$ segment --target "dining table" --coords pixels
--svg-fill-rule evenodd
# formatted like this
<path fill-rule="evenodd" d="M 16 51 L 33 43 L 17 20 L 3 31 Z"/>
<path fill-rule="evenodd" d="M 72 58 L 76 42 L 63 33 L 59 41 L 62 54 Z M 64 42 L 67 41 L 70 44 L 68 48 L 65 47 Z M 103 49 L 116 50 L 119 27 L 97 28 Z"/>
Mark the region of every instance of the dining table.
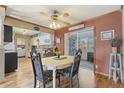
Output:
<path fill-rule="evenodd" d="M 74 56 L 64 55 L 62 55 L 58 58 L 57 56 L 49 57 L 42 58 L 42 61 L 43 67 L 44 65 L 47 70 L 52 70 L 53 72 L 53 88 L 57 87 L 56 86 L 56 72 L 57 70 L 66 68 L 72 65 L 73 64 Z"/>

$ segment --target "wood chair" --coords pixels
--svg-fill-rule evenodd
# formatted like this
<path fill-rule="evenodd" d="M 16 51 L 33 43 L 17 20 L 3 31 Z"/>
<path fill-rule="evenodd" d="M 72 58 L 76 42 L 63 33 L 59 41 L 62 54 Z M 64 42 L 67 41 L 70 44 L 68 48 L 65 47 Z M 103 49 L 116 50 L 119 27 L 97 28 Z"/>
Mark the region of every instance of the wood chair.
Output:
<path fill-rule="evenodd" d="M 81 55 L 76 55 L 74 59 L 74 62 L 71 68 L 70 75 L 69 73 L 70 83 L 70 87 L 73 87 L 73 77 L 76 76 L 77 76 L 78 84 L 78 88 L 79 86 L 79 76 L 78 78 L 79 67 L 81 59 Z"/>
<path fill-rule="evenodd" d="M 62 76 L 66 76 L 69 75 L 70 87 L 74 86 L 73 85 L 72 83 L 73 81 L 73 77 L 76 76 L 77 76 L 78 83 L 78 87 L 79 87 L 79 83 L 78 72 L 81 59 L 82 52 L 81 49 L 78 49 L 76 53 L 75 52 L 74 64 L 73 62 L 72 66 L 69 67 L 64 69 L 60 70 Z"/>
<path fill-rule="evenodd" d="M 54 79 L 52 77 L 52 72 L 53 71 L 49 70 L 44 71 L 43 68 L 42 61 L 41 60 L 41 56 L 39 52 L 38 54 L 36 50 L 33 46 L 31 53 L 30 52 L 32 64 L 34 75 L 34 88 L 38 87 L 37 86 L 38 80 L 39 82 L 39 87 L 41 87 L 40 84 L 42 82 L 44 89 L 46 87 L 46 83 L 47 84 Z M 59 87 L 60 85 L 60 75 L 58 74 L 57 73 L 56 78 L 57 78 L 59 82 Z"/>

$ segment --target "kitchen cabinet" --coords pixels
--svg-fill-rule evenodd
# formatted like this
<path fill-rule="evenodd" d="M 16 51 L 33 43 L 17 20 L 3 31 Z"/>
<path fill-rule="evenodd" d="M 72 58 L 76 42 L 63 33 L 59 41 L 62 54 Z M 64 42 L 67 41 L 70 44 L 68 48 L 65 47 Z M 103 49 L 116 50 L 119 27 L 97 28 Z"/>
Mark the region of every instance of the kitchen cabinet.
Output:
<path fill-rule="evenodd" d="M 5 52 L 5 73 L 7 73 L 15 71 L 18 67 L 17 54 L 17 52 Z"/>
<path fill-rule="evenodd" d="M 12 42 L 13 38 L 13 35 L 12 26 L 4 25 L 4 42 Z"/>

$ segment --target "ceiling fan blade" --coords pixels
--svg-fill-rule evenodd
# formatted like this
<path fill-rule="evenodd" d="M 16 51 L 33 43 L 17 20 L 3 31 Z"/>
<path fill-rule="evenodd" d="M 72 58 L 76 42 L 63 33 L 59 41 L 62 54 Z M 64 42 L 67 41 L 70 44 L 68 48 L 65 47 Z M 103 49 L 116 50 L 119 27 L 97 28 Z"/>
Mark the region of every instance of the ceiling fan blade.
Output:
<path fill-rule="evenodd" d="M 58 19 L 56 20 L 62 23 L 67 25 L 71 25 L 71 23 L 65 21 L 60 19 Z"/>
<path fill-rule="evenodd" d="M 49 16 L 48 13 L 44 12 L 40 12 L 41 15 L 45 16 Z"/>
<path fill-rule="evenodd" d="M 67 12 L 64 12 L 63 15 L 63 17 L 69 17 L 71 15 Z"/>

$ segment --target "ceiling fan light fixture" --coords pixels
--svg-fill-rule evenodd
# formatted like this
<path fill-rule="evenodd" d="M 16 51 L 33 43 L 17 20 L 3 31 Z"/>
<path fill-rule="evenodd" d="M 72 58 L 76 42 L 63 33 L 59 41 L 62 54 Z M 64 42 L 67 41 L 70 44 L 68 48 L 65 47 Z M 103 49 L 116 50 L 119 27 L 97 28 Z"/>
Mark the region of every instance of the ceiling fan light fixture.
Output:
<path fill-rule="evenodd" d="M 61 27 L 60 24 L 56 23 L 57 22 L 53 22 L 48 26 L 51 28 L 56 29 Z"/>
<path fill-rule="evenodd" d="M 50 24 L 49 27 L 52 28 L 52 24 Z"/>
<path fill-rule="evenodd" d="M 60 28 L 60 24 L 57 24 L 57 28 Z"/>
<path fill-rule="evenodd" d="M 54 21 L 53 24 L 54 28 L 56 25 L 56 23 Z"/>
<path fill-rule="evenodd" d="M 54 29 L 57 29 L 57 25 L 55 25 L 57 24 L 53 25 Z"/>

